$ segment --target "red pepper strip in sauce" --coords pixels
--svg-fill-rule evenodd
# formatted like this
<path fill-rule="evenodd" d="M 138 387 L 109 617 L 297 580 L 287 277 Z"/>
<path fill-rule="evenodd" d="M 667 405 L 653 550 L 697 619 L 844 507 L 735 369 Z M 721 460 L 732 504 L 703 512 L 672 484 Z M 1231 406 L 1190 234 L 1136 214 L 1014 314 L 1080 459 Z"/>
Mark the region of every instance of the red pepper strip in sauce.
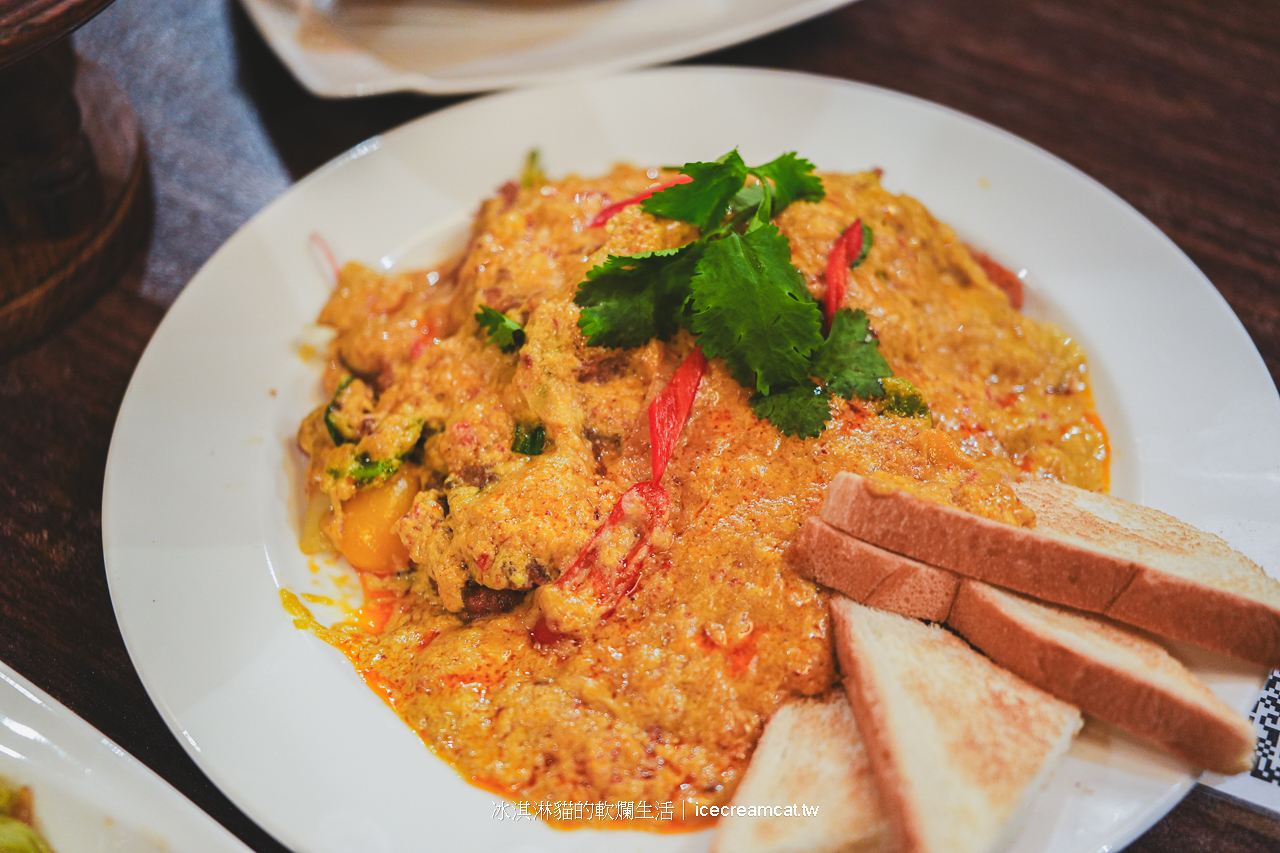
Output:
<path fill-rule="evenodd" d="M 699 346 L 695 348 L 678 368 L 666 387 L 650 404 L 648 415 L 650 431 L 652 482 L 659 483 L 674 449 L 676 441 L 688 420 L 700 381 L 705 372 L 707 361 Z"/>
<path fill-rule="evenodd" d="M 826 271 L 826 281 L 827 287 L 825 301 L 826 326 L 829 330 L 835 314 L 843 305 L 846 297 L 848 268 L 851 259 L 857 259 L 861 252 L 863 237 L 862 223 L 859 217 L 848 227 L 835 242 L 828 256 Z"/>
<path fill-rule="evenodd" d="M 983 270 L 991 281 L 1005 294 L 1013 308 L 1020 311 L 1024 302 L 1023 282 L 1016 274 L 993 259 L 985 253 L 969 245 L 969 251 L 973 258 Z"/>
<path fill-rule="evenodd" d="M 640 193 L 607 206 L 600 211 L 588 222 L 587 227 L 592 228 L 602 227 L 615 215 L 625 208 L 643 201 L 655 194 L 675 185 L 687 183 L 693 181 L 692 177 L 682 174 L 666 181 L 656 183 L 646 190 Z"/>
<path fill-rule="evenodd" d="M 670 503 L 665 489 L 649 480 L 632 486 L 620 497 L 606 521 L 590 538 L 574 562 L 555 583 L 568 587 L 576 587 L 589 580 L 597 602 L 610 607 L 635 589 L 644 562 L 651 552 L 654 533 L 666 525 Z"/>
<path fill-rule="evenodd" d="M 341 269 L 328 243 L 319 232 L 312 232 L 309 236 L 309 240 L 312 246 L 318 253 L 331 275 L 332 283 L 336 286 L 340 279 Z"/>
<path fill-rule="evenodd" d="M 670 511 L 670 498 L 659 482 L 672 454 L 677 439 L 688 420 L 707 361 L 700 348 L 695 348 L 678 368 L 667 386 L 650 404 L 649 415 L 653 480 L 636 483 L 620 497 L 606 520 L 593 534 L 572 564 L 546 592 L 555 600 L 563 601 L 565 596 L 582 601 L 578 591 L 589 580 L 593 601 L 588 608 L 600 617 L 607 616 L 622 598 L 634 591 L 639 582 L 644 563 L 653 551 L 655 534 L 665 533 Z M 572 628 L 563 624 L 563 615 L 549 619 L 546 611 L 530 631 L 531 639 L 538 645 L 551 645 Z"/>

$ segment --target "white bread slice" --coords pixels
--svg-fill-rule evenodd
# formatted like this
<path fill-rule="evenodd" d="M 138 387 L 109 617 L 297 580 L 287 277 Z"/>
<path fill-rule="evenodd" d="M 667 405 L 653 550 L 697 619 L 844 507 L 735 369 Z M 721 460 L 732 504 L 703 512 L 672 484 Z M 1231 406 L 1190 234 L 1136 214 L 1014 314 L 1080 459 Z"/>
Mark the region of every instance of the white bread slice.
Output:
<path fill-rule="evenodd" d="M 1220 700 L 1157 642 L 1103 618 L 1040 602 L 906 558 L 844 534 L 815 519 L 809 519 L 787 556 L 795 570 L 858 600 L 902 615 L 943 621 L 998 664 L 1049 693 L 1166 750 L 1195 766 L 1226 774 L 1245 772 L 1252 766 L 1256 738 L 1251 722 Z M 864 566 L 875 566 L 877 573 L 900 580 L 899 588 L 933 590 L 924 607 L 919 596 L 886 594 L 884 582 L 869 590 L 863 580 Z"/>
<path fill-rule="evenodd" d="M 878 488 L 865 478 L 844 472 L 836 474 L 825 498 L 820 517 L 830 525 L 893 552 L 1048 601 L 1112 617 L 1120 621 L 1245 660 L 1280 668 L 1280 584 L 1219 538 L 1155 510 L 1051 481 L 1015 483 L 1015 494 L 1036 513 L 1036 525 L 1029 529 L 996 522 L 897 490 Z"/>
<path fill-rule="evenodd" d="M 788 563 L 797 573 L 841 592 L 858 602 L 903 615 L 935 622 L 943 622 L 949 613 L 961 579 L 958 575 L 888 551 L 839 531 L 817 518 L 808 518 L 785 554 Z"/>
<path fill-rule="evenodd" d="M 830 603 L 837 648 L 848 695 L 867 748 L 881 797 L 902 853 L 992 853 L 1003 848 L 1017 830 L 1029 799 L 1041 788 L 1082 724 L 1079 711 L 998 667 L 943 628 L 870 608 L 835 594 Z"/>
<path fill-rule="evenodd" d="M 1194 766 L 1226 774 L 1247 772 L 1252 766 L 1256 740 L 1253 724 L 1219 699 L 1158 643 L 1102 618 L 1043 603 L 972 580 L 963 581 L 946 623 L 997 663 L 1048 692 L 1165 749 Z"/>
<path fill-rule="evenodd" d="M 801 699 L 783 706 L 770 718 L 730 806 L 756 810 L 799 804 L 817 808 L 816 815 L 739 815 L 735 812 L 719 820 L 712 843 L 712 853 L 890 853 L 894 850 L 890 828 L 879 802 L 866 752 L 844 692 L 836 689 L 825 700 Z"/>

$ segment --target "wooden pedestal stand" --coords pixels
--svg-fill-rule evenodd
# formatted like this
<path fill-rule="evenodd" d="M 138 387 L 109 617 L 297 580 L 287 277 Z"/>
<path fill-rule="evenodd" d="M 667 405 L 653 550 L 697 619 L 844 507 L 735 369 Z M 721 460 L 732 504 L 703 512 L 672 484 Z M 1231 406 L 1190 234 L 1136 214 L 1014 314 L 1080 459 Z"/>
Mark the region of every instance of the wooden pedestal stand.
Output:
<path fill-rule="evenodd" d="M 110 0 L 75 2 L 48 0 L 19 1 L 0 10 L 0 358 L 17 351 L 70 317 L 103 287 L 115 281 L 146 241 L 150 223 L 150 195 L 145 153 L 136 120 L 123 94 L 91 65 L 77 61 L 66 35 L 106 6 Z"/>

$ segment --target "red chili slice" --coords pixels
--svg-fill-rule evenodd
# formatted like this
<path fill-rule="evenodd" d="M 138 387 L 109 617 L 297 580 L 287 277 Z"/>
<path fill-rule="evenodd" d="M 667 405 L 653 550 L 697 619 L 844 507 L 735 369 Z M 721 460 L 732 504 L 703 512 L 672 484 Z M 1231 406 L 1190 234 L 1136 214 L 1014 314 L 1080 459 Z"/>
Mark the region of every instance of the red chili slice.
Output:
<path fill-rule="evenodd" d="M 847 289 L 847 278 L 850 259 L 856 259 L 861 253 L 863 238 L 862 224 L 859 217 L 836 240 L 828 256 L 826 272 L 826 294 L 825 303 L 826 325 L 829 330 L 835 314 L 844 305 Z"/>
<path fill-rule="evenodd" d="M 668 180 L 654 184 L 648 189 L 640 193 L 607 206 L 597 213 L 588 223 L 587 227 L 592 228 L 602 227 L 615 215 L 625 208 L 643 201 L 655 194 L 672 186 L 692 182 L 692 177 L 683 174 Z"/>
<path fill-rule="evenodd" d="M 651 403 L 649 413 L 653 480 L 637 483 L 621 495 L 606 520 L 592 535 L 572 563 L 546 593 L 563 602 L 565 596 L 577 602 L 569 611 L 585 606 L 591 620 L 608 615 L 622 598 L 634 591 L 639 583 L 644 564 L 653 551 L 655 535 L 665 530 L 670 515 L 670 498 L 659 482 L 672 453 L 677 439 L 688 419 L 708 360 L 699 348 L 695 348 L 677 369 L 668 385 Z M 531 630 L 531 640 L 538 645 L 551 645 L 573 630 L 563 625 L 564 610 L 550 620 L 547 610 Z"/>
<path fill-rule="evenodd" d="M 607 519 L 594 533 L 573 563 L 555 583 L 570 590 L 589 581 L 597 603 L 611 607 L 636 587 L 645 560 L 651 552 L 654 532 L 666 525 L 670 504 L 665 489 L 650 481 L 635 484 L 621 496 Z"/>
<path fill-rule="evenodd" d="M 676 441 L 688 420 L 700 381 L 705 372 L 707 361 L 700 348 L 696 347 L 677 369 L 664 390 L 652 401 L 648 412 L 650 431 L 652 477 L 653 483 L 659 483 L 672 454 Z"/>
<path fill-rule="evenodd" d="M 1018 276 L 985 253 L 969 245 L 969 250 L 973 258 L 982 268 L 992 282 L 1005 293 L 1012 307 L 1016 310 L 1021 310 L 1024 302 L 1023 282 Z"/>

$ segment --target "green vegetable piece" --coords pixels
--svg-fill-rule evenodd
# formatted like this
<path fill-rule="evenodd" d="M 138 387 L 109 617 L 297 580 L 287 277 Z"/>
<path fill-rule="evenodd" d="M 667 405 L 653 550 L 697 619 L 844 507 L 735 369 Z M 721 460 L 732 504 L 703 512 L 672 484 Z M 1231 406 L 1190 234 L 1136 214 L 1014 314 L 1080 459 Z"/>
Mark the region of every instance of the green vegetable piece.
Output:
<path fill-rule="evenodd" d="M 51 853 L 50 849 L 41 837 L 31 827 L 15 818 L 0 815 L 0 853 Z"/>
<path fill-rule="evenodd" d="M 528 152 L 520 178 L 520 187 L 527 189 L 542 186 L 548 181 L 540 162 L 540 153 L 538 149 L 534 148 Z"/>
<path fill-rule="evenodd" d="M 475 318 L 488 333 L 490 341 L 498 346 L 505 353 L 513 353 L 522 347 L 526 339 L 526 335 L 523 329 L 519 324 L 487 305 L 482 305 Z"/>
<path fill-rule="evenodd" d="M 870 226 L 862 223 L 862 245 L 858 256 L 848 264 L 851 269 L 859 266 L 866 258 L 873 244 L 873 232 Z"/>
<path fill-rule="evenodd" d="M 891 415 L 912 418 L 929 418 L 932 426 L 933 420 L 928 404 L 920 390 L 907 379 L 898 377 L 880 379 L 880 383 L 884 391 L 884 395 L 877 405 L 877 410 L 882 416 Z"/>
<path fill-rule="evenodd" d="M 775 391 L 767 396 L 757 393 L 749 400 L 753 411 L 757 416 L 769 421 L 786 435 L 804 438 L 816 437 L 822 433 L 831 417 L 829 397 L 823 390 L 811 382 Z"/>
<path fill-rule="evenodd" d="M 518 422 L 515 427 L 513 442 L 511 448 L 512 452 L 530 456 L 540 455 L 544 451 L 546 430 L 542 423 L 532 427 L 526 427 Z"/>
<path fill-rule="evenodd" d="M 729 209 L 731 214 L 755 210 L 762 203 L 764 196 L 764 188 L 758 184 L 744 186 L 731 200 Z"/>
<path fill-rule="evenodd" d="M 878 399 L 886 394 L 879 379 L 892 376 L 892 372 L 879 350 L 879 343 L 869 328 L 869 321 L 864 311 L 845 308 L 835 314 L 829 335 L 815 354 L 811 368 L 812 374 L 822 379 L 831 392 L 845 399 L 851 399 L 855 396 L 865 399 Z"/>
<path fill-rule="evenodd" d="M 354 435 L 348 436 L 339 423 L 339 413 L 342 405 L 341 399 L 355 378 L 352 374 L 341 381 L 325 412 L 324 421 L 327 430 L 334 444 L 338 445 L 354 440 Z"/>
<path fill-rule="evenodd" d="M 694 242 L 678 249 L 664 250 L 631 256 L 609 256 L 604 263 L 590 270 L 585 281 L 580 284 L 574 302 L 583 308 L 578 324 L 591 346 L 622 348 L 639 347 L 654 337 L 667 341 L 678 330 L 684 306 L 690 295 L 690 283 L 703 252 L 703 243 Z"/>
<path fill-rule="evenodd" d="M 791 152 L 782 155 L 774 160 L 761 166 L 751 169 L 750 173 L 761 179 L 767 178 L 773 185 L 773 202 L 770 217 L 775 216 L 795 201 L 821 201 L 826 194 L 821 179 L 813 173 L 815 168 L 812 163 Z"/>
<path fill-rule="evenodd" d="M 361 453 L 356 457 L 355 462 L 348 472 L 358 486 L 364 487 L 376 481 L 383 480 L 396 472 L 402 464 L 402 460 L 394 457 L 389 459 L 373 460 L 366 453 Z"/>
<path fill-rule="evenodd" d="M 789 241 L 771 224 L 742 236 L 733 233 L 709 243 L 692 282 L 693 310 L 690 326 L 708 358 L 723 357 L 738 382 L 767 396 L 773 387 L 798 386 L 807 381 L 809 356 L 822 342 L 822 312 L 805 288 L 799 272 L 791 265 Z"/>
<path fill-rule="evenodd" d="M 744 186 L 748 171 L 736 149 L 714 163 L 692 162 L 680 167 L 680 172 L 693 178 L 692 182 L 671 186 L 642 201 L 642 208 L 652 215 L 688 222 L 697 225 L 705 235 L 721 224 L 732 200 Z"/>

